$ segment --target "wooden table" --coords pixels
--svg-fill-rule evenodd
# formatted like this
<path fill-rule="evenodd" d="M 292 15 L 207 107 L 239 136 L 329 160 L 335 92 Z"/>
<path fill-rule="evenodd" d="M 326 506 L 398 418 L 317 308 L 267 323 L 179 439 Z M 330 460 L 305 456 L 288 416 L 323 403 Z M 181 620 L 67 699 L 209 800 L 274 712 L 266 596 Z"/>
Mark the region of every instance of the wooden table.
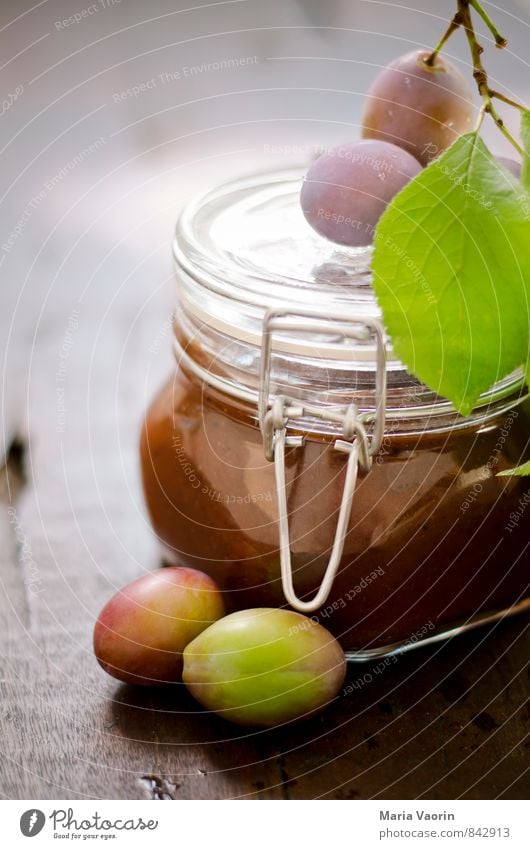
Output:
<path fill-rule="evenodd" d="M 0 336 L 4 374 L 0 423 L 9 461 L 0 475 L 0 706 L 1 728 L 0 793 L 7 798 L 241 799 L 494 798 L 523 798 L 528 792 L 528 617 L 516 618 L 427 650 L 410 652 L 394 662 L 352 666 L 344 695 L 320 718 L 284 730 L 249 733 L 202 712 L 184 691 L 151 692 L 119 686 L 100 670 L 91 651 L 92 628 L 99 609 L 118 587 L 159 563 L 143 505 L 138 474 L 137 440 L 144 404 L 171 367 L 168 318 L 172 307 L 171 232 L 177 209 L 189 194 L 254 162 L 263 166 L 264 142 L 322 141 L 338 136 L 338 116 L 360 111 L 338 73 L 345 65 L 321 62 L 317 84 L 313 65 L 267 57 L 331 50 L 333 54 L 360 57 L 378 47 L 385 56 L 404 48 L 388 41 L 409 26 L 398 10 L 360 3 L 342 23 L 351 27 L 330 44 L 310 28 L 293 32 L 280 26 L 312 22 L 298 4 L 226 4 L 218 21 L 187 13 L 173 20 L 174 4 L 150 3 L 150 14 L 167 15 L 138 29 L 145 4 L 122 5 L 60 32 L 54 24 L 68 4 L 42 5 L 14 22 L 20 3 L 2 3 L 0 35 L 10 60 L 4 71 L 7 91 L 23 83 L 23 94 L 2 118 L 7 140 L 1 171 L 3 243 L 28 205 L 31 212 L 1 263 Z M 232 78 L 214 74 L 117 102 L 113 96 L 159 73 L 208 59 L 256 53 L 260 61 Z M 246 32 L 235 45 L 231 38 L 196 40 L 209 29 Z M 369 62 L 359 62 L 356 90 L 363 91 L 373 70 Z M 425 17 L 425 38 L 432 41 L 440 20 Z M 387 31 L 386 40 L 366 39 L 378 29 Z"/>
<path fill-rule="evenodd" d="M 395 659 L 351 666 L 343 695 L 325 714 L 297 727 L 250 733 L 202 711 L 181 687 L 170 691 L 152 691 L 122 686 L 103 675 L 90 652 L 90 639 L 95 612 L 106 600 L 110 590 L 100 571 L 115 569 L 111 530 L 126 520 L 118 492 L 107 503 L 107 528 L 98 528 L 100 519 L 88 496 L 78 517 L 94 535 L 89 540 L 99 553 L 99 569 L 91 568 L 89 552 L 72 543 L 71 520 L 58 508 L 39 534 L 29 536 L 29 514 L 23 506 L 27 490 L 22 471 L 24 456 L 19 449 L 13 451 L 2 478 L 1 627 L 4 643 L 1 684 L 2 794 L 10 798 L 97 798 L 210 799 L 525 798 L 528 792 L 528 661 L 530 642 L 527 617 L 515 618 L 430 649 L 416 650 Z"/>

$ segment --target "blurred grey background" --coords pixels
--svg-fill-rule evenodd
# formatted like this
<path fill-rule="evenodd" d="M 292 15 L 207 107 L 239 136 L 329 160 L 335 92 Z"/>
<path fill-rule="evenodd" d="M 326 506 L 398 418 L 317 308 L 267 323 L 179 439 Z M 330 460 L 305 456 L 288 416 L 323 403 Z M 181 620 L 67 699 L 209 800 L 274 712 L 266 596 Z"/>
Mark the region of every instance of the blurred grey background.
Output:
<path fill-rule="evenodd" d="M 46 528 L 65 507 L 66 492 L 76 521 L 82 523 L 83 504 L 98 497 L 104 514 L 106 499 L 124 494 L 124 514 L 142 510 L 137 481 L 136 446 L 139 421 L 146 401 L 171 365 L 169 319 L 173 297 L 170 245 L 177 212 L 190 195 L 236 173 L 270 164 L 304 160 L 313 147 L 358 137 L 362 97 L 378 68 L 406 50 L 435 45 L 453 11 L 453 0 L 325 0 L 227 0 L 206 3 L 163 0 L 70 0 L 2 0 L 0 15 L 2 94 L 0 150 L 0 360 L 2 367 L 1 448 L 4 452 L 15 436 L 27 444 L 30 472 L 35 486 L 32 509 Z M 513 96 L 530 102 L 530 0 L 511 0 L 502 5 L 485 4 L 510 42 L 505 52 L 495 50 L 482 24 L 478 26 L 488 47 L 485 59 L 493 84 Z M 134 538 L 136 527 L 124 518 L 122 532 L 112 522 L 117 544 L 141 557 L 149 538 L 142 520 L 141 543 Z M 469 67 L 466 42 L 461 32 L 450 41 L 445 53 L 461 66 Z M 507 143 L 490 125 L 485 130 L 495 152 L 509 154 Z M 517 114 L 502 108 L 510 126 L 517 132 Z M 39 485 L 47 496 L 39 502 Z"/>

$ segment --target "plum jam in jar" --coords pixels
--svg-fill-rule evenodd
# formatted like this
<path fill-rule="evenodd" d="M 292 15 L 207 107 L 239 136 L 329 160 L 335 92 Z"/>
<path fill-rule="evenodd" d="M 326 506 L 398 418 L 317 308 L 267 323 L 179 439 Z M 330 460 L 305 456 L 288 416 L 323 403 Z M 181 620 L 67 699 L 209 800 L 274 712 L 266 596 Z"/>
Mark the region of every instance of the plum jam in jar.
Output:
<path fill-rule="evenodd" d="M 370 282 L 370 249 L 341 249 L 316 235 L 305 222 L 298 202 L 302 170 L 255 176 L 225 185 L 189 205 L 181 216 L 174 239 L 179 302 L 174 325 L 175 369 L 148 409 L 141 437 L 142 474 L 147 507 L 167 562 L 191 566 L 209 573 L 224 589 L 229 609 L 286 605 L 316 618 L 338 638 L 351 659 L 363 659 L 433 641 L 493 619 L 530 608 L 527 556 L 530 524 L 524 512 L 530 500 L 530 485 L 525 478 L 497 475 L 530 457 L 530 407 L 520 373 L 507 377 L 482 396 L 471 415 L 462 418 L 448 402 L 411 377 L 393 353 Z"/>

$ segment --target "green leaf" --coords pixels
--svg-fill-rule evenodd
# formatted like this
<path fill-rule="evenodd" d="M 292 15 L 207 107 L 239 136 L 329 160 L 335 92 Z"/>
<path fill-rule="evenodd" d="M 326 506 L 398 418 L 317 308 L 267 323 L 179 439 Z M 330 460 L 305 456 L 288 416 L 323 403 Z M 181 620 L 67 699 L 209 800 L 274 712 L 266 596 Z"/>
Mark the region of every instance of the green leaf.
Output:
<path fill-rule="evenodd" d="M 501 472 L 497 473 L 497 476 L 526 476 L 530 475 L 530 461 L 528 461 L 521 465 L 509 470 L 504 470 Z"/>
<path fill-rule="evenodd" d="M 530 111 L 526 110 L 522 112 L 521 119 L 521 138 L 525 152 L 522 163 L 521 180 L 522 184 L 528 189 L 530 189 Z"/>
<path fill-rule="evenodd" d="M 462 135 L 445 153 L 426 168 L 397 195 L 382 216 L 376 229 L 373 262 L 374 286 L 395 351 L 407 368 L 437 393 L 448 398 L 463 415 L 469 414 L 481 393 L 528 360 L 530 336 L 529 325 L 530 274 L 530 196 L 515 179 L 500 166 L 476 133 Z"/>

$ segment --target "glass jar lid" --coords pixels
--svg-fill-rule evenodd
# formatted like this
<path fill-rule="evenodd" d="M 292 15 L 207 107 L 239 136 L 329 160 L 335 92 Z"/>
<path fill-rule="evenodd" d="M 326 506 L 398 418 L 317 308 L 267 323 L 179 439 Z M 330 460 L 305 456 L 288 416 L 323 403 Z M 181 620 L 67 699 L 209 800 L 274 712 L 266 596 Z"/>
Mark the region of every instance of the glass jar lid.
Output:
<path fill-rule="evenodd" d="M 299 192 L 306 167 L 254 175 L 222 185 L 186 206 L 179 220 L 173 249 L 177 266 L 179 312 L 177 321 L 186 338 L 200 346 L 204 373 L 221 380 L 224 391 L 258 401 L 264 320 L 271 310 L 288 311 L 291 317 L 288 329 L 279 328 L 272 343 L 271 384 L 276 392 L 330 406 L 351 403 L 352 397 L 361 410 L 374 409 L 378 346 L 373 334 L 344 337 L 331 318 L 327 327 L 308 332 L 307 320 L 296 315 L 309 310 L 325 321 L 327 316 L 341 316 L 342 322 L 382 322 L 381 312 L 371 285 L 371 248 L 347 248 L 333 244 L 310 229 L 300 209 Z M 442 429 L 467 425 L 470 421 L 458 415 L 452 405 L 411 376 L 393 353 L 390 339 L 385 335 L 387 392 L 386 397 L 386 418 L 389 430 Z M 510 408 L 524 392 L 523 372 L 517 370 L 482 395 L 471 419 L 482 420 Z"/>

